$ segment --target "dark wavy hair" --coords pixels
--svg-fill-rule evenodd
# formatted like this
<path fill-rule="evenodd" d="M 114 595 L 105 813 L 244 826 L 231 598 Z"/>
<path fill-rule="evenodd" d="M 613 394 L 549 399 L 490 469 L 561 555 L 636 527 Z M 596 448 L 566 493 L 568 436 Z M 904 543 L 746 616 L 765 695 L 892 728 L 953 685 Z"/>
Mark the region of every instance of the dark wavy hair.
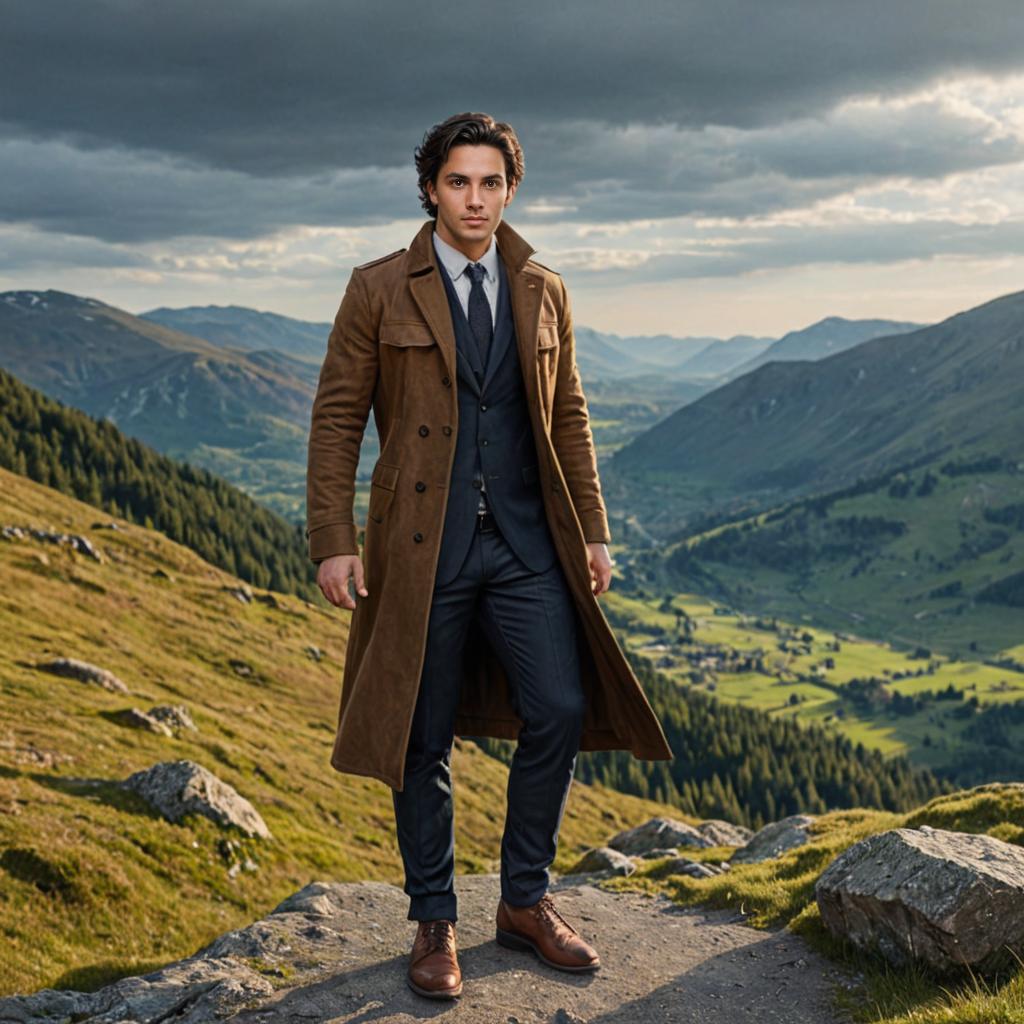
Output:
<path fill-rule="evenodd" d="M 424 136 L 422 144 L 415 149 L 415 163 L 417 169 L 421 204 L 431 217 L 437 219 L 437 206 L 430 200 L 425 184 L 430 181 L 436 189 L 438 173 L 455 145 L 490 145 L 500 150 L 504 158 L 508 186 L 518 185 L 525 173 L 523 152 L 515 132 L 509 124 L 495 121 L 488 113 L 464 112 L 452 116 L 431 128 Z"/>

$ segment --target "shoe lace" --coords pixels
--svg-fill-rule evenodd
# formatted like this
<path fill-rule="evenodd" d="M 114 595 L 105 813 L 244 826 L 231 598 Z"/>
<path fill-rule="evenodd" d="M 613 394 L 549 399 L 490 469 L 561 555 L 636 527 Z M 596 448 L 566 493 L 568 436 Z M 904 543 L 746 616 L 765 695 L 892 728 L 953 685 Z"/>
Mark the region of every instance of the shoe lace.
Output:
<path fill-rule="evenodd" d="M 546 894 L 539 900 L 536 909 L 537 916 L 545 916 L 557 926 L 560 925 L 566 929 L 571 933 L 574 933 L 574 929 L 562 916 L 558 911 L 550 895 Z"/>
<path fill-rule="evenodd" d="M 447 918 L 425 922 L 421 928 L 429 950 L 442 949 L 450 952 L 454 947 L 454 929 L 452 923 Z"/>

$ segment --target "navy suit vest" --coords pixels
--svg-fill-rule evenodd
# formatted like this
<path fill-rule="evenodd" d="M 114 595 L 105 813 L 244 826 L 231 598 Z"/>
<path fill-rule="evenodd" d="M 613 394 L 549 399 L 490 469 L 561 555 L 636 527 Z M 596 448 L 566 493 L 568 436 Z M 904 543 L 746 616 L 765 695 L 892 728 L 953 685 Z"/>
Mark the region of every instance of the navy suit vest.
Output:
<path fill-rule="evenodd" d="M 456 340 L 458 429 L 435 583 L 442 586 L 456 576 L 463 563 L 477 525 L 480 478 L 484 477 L 487 502 L 501 532 L 518 557 L 535 573 L 549 568 L 557 556 L 546 517 L 537 462 L 537 453 L 523 384 L 505 264 L 498 256 L 499 284 L 495 326 L 486 368 L 481 365 L 476 341 L 447 271 L 439 263 L 439 270 L 447 293 Z"/>

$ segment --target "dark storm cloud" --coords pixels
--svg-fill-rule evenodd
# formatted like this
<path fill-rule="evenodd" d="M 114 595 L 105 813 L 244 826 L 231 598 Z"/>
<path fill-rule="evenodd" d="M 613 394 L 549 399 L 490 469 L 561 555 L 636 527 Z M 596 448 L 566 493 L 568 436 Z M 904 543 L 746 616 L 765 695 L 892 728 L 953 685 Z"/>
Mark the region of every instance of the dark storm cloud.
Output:
<path fill-rule="evenodd" d="M 532 2 L 487 6 L 324 0 L 175 0 L 168 2 L 69 0 L 63 3 L 6 3 L 0 46 L 0 116 L 26 135 L 67 137 L 93 144 L 151 148 L 254 174 L 311 173 L 339 167 L 406 164 L 425 127 L 458 109 L 486 109 L 519 125 L 525 135 L 546 121 L 582 120 L 611 125 L 662 122 L 694 127 L 713 124 L 753 127 L 826 110 L 844 96 L 863 91 L 898 92 L 952 69 L 1006 70 L 1020 65 L 1024 7 L 1016 0 L 964 3 L 947 0 L 863 0 L 859 2 L 654 0 L 632 8 L 610 0 L 591 0 L 575 5 Z"/>
<path fill-rule="evenodd" d="M 558 219 L 601 220 L 693 214 L 741 216 L 804 204 L 889 174 L 925 177 L 1022 159 L 1017 139 L 986 135 L 988 125 L 967 113 L 923 104 L 873 122 L 870 110 L 827 119 L 837 102 L 854 95 L 897 95 L 957 71 L 1005 72 L 1020 67 L 1024 9 L 1019 0 L 828 3 L 817 0 L 647 2 L 633 10 L 605 0 L 568 5 L 531 2 L 486 7 L 299 0 L 145 3 L 138 0 L 69 0 L 63 3 L 0 3 L 0 218 L 109 240 L 135 242 L 192 233 L 246 239 L 288 224 L 367 224 L 418 215 L 411 153 L 429 125 L 460 109 L 483 109 L 514 123 L 527 151 L 527 174 L 517 207 L 543 201 L 562 208 Z"/>

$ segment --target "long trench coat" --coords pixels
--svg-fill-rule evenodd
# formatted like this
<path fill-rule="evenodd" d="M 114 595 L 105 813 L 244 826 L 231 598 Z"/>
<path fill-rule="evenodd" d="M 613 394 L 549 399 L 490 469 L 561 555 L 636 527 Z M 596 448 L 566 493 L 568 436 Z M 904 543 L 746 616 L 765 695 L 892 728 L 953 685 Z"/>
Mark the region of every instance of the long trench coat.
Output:
<path fill-rule="evenodd" d="M 362 556 L 368 597 L 358 596 L 351 617 L 336 734 L 330 762 L 337 771 L 374 777 L 401 791 L 406 751 L 421 678 L 428 622 L 457 433 L 456 345 L 450 309 L 431 237 L 435 221 L 426 220 L 408 248 L 353 269 L 329 337 L 312 411 L 308 451 L 306 536 L 311 560 L 359 552 L 353 514 L 355 477 L 362 437 L 371 407 L 382 447 L 372 473 Z M 582 750 L 628 750 L 642 759 L 672 759 L 672 750 L 593 593 L 586 542 L 610 540 L 585 398 L 576 364 L 570 300 L 561 276 L 529 258 L 535 250 L 503 220 L 496 230 L 497 246 L 507 269 L 520 366 L 533 429 L 547 521 L 579 615 L 581 671 L 587 704 L 580 744 Z M 482 633 L 472 636 L 464 656 L 455 734 L 515 739 L 522 723 L 514 711 L 505 670 Z"/>

